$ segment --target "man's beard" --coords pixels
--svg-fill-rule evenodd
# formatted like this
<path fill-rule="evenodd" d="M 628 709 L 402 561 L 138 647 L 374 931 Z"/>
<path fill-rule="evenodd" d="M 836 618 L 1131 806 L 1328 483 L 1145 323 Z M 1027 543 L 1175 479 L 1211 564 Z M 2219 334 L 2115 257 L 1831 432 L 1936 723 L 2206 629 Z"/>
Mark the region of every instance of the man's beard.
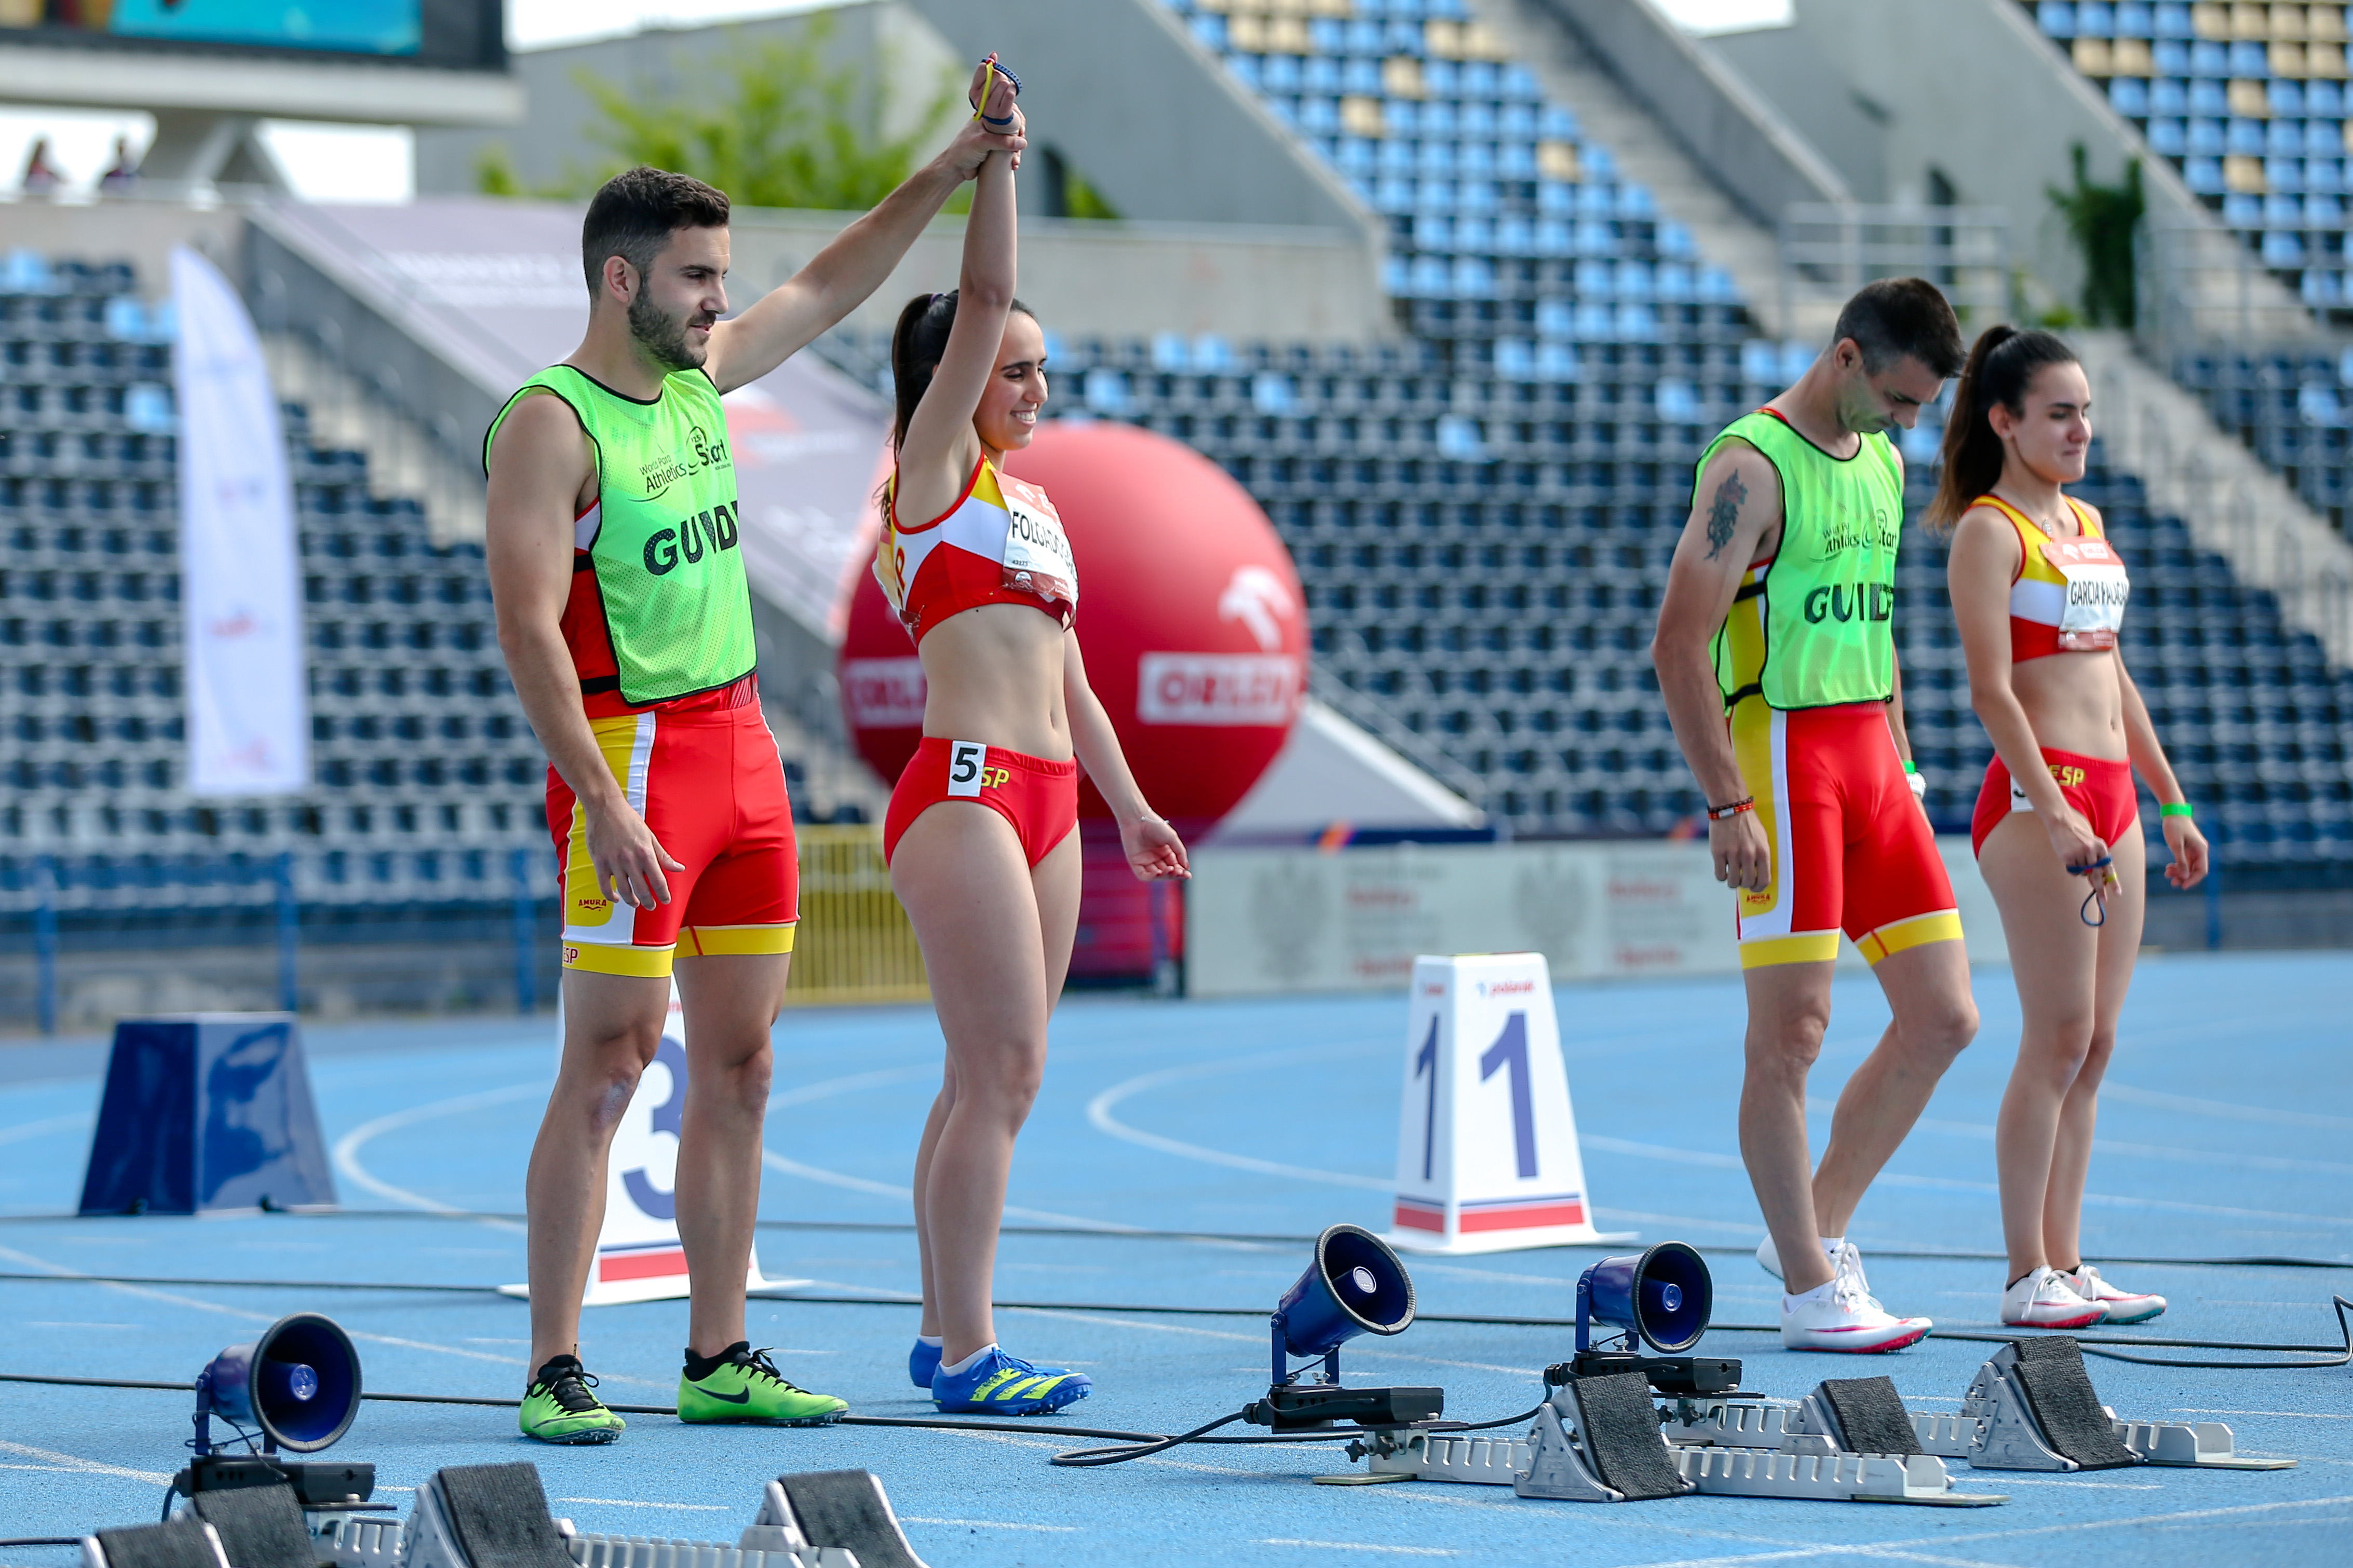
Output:
<path fill-rule="evenodd" d="M 688 336 L 689 318 L 666 315 L 642 293 L 630 301 L 628 321 L 633 338 L 651 358 L 672 372 L 700 367 L 707 357 L 707 347 L 693 346 Z"/>

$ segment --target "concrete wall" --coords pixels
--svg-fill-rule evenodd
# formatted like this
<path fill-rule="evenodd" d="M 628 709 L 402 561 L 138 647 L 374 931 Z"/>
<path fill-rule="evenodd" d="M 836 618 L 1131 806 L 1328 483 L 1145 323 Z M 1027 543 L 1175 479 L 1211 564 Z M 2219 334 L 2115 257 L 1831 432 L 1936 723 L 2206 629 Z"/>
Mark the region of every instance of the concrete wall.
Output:
<path fill-rule="evenodd" d="M 246 219 L 242 210 L 226 206 L 199 208 L 182 204 L 133 200 L 63 204 L 20 199 L 0 204 L 0 231 L 9 247 L 24 247 L 57 259 L 69 258 L 98 261 L 127 258 L 136 268 L 140 291 L 156 299 L 169 292 L 169 253 L 184 243 L 205 254 L 234 279 L 241 270 Z"/>
<path fill-rule="evenodd" d="M 2038 31 L 2017 0 L 1795 0 L 1792 27 L 1703 39 L 1698 47 L 1742 74 L 1820 148 L 1863 200 L 1923 203 L 1934 168 L 1954 185 L 1958 204 L 2008 208 L 2013 255 L 2055 298 L 2072 302 L 2081 296 L 2082 263 L 2048 199 L 2047 187 L 2072 184 L 2071 146 L 2085 145 L 2094 179 L 2114 181 L 2130 157 L 2141 159 L 2151 219 L 2161 226 L 2214 222 L 2174 171 Z"/>
<path fill-rule="evenodd" d="M 1750 216 L 1771 226 L 1788 204 L 1852 199 L 1839 170 L 1793 129 L 1785 109 L 1697 44 L 1646 0 L 1535 0 L 1535 5 L 1577 34 L 1651 110 L 1661 130 L 1683 145 Z"/>
<path fill-rule="evenodd" d="M 522 123 L 496 129 L 417 129 L 416 187 L 420 194 L 469 194 L 480 189 L 478 161 L 492 149 L 508 158 L 527 191 L 585 191 L 613 160 L 592 134 L 605 118 L 577 78 L 584 72 L 623 88 L 643 101 L 710 92 L 733 94 L 732 61 L 771 43 L 800 45 L 820 35 L 823 58 L 844 68 L 871 60 L 881 95 L 861 94 L 851 113 L 887 138 L 923 132 L 925 149 L 946 138 L 957 120 L 965 67 L 936 32 L 897 0 L 856 0 L 825 11 L 689 28 L 650 27 L 634 35 L 513 55 L 510 63 L 527 106 Z M 929 110 L 945 92 L 951 110 L 928 126 Z"/>
<path fill-rule="evenodd" d="M 1164 331 L 1222 333 L 1234 339 L 1359 342 L 1394 331 L 1393 319 L 1366 250 L 1354 237 L 1327 228 L 1262 228 L 1204 224 L 1082 222 L 1024 217 L 1020 236 L 1019 291 L 1050 328 L 1066 337 L 1135 338 Z M 789 277 L 856 215 L 738 209 L 733 226 L 732 286 L 744 300 Z M 920 237 L 895 272 L 850 319 L 860 331 L 888 330 L 910 297 L 955 286 L 963 240 L 962 220 L 944 216 Z"/>
<path fill-rule="evenodd" d="M 996 49 L 1024 76 L 1022 103 L 1033 141 L 1062 151 L 1124 216 L 1172 222 L 1327 227 L 1375 240 L 1381 232 L 1378 221 L 1332 172 L 1294 142 L 1290 133 L 1197 42 L 1159 0 L 907 0 L 969 59 Z"/>

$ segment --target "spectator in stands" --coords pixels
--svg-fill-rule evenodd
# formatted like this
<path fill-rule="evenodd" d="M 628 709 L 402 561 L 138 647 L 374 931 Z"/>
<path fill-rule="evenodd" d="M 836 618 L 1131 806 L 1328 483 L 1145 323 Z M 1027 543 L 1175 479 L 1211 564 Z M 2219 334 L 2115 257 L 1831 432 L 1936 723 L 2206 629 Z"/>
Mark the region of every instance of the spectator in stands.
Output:
<path fill-rule="evenodd" d="M 139 160 L 132 152 L 128 137 L 116 138 L 113 162 L 100 178 L 99 186 L 102 193 L 116 194 L 127 192 L 137 184 L 139 174 Z"/>
<path fill-rule="evenodd" d="M 33 142 L 20 184 L 21 195 L 29 197 L 44 197 L 52 194 L 64 183 L 65 175 L 52 164 L 49 138 L 38 135 Z"/>
<path fill-rule="evenodd" d="M 1912 425 L 1965 359 L 1954 312 L 1932 283 L 1910 278 L 1873 282 L 1844 305 L 1829 347 L 1788 390 L 1726 428 L 1703 455 L 1691 514 L 1673 557 L 1651 652 L 1682 752 L 1705 793 L 1716 875 L 1738 892 L 1737 932 L 1749 1009 L 1740 1146 L 1770 1231 L 1757 1259 L 1786 1281 L 1780 1328 L 1788 1348 L 1868 1352 L 1903 1349 L 1929 1332 L 1930 1320 L 1891 1316 L 1871 1295 L 1848 1226 L 1866 1188 L 1920 1114 L 1941 1075 L 1978 1026 L 1955 900 L 1924 809 L 1904 730 L 1892 621 L 1903 509 L 1903 460 L 1885 431 Z M 1829 1019 L 1833 965 L 1842 929 L 1873 964 L 1894 1020 L 1841 1094 L 1823 1162 L 1809 1181 L 1805 1088 Z"/>
<path fill-rule="evenodd" d="M 1971 839 L 2003 923 L 2023 1018 L 2019 1055 L 1998 1120 L 1996 1147 L 2009 1265 L 2002 1323 L 2058 1329 L 2147 1321 L 2166 1310 L 2163 1297 L 2122 1289 L 2082 1260 L 2079 1223 L 2096 1116 L 2096 1099 L 2136 961 L 2146 910 L 2146 854 L 2133 776 L 2136 767 L 2157 796 L 2173 885 L 2191 887 L 2206 874 L 2207 847 L 2117 646 L 2130 581 L 2097 510 L 2063 491 L 2084 476 L 2092 435 L 2089 381 L 2069 347 L 2052 333 L 1996 325 L 1977 340 L 1946 427 L 1941 484 L 1925 523 L 1953 533 L 1947 574 L 1976 711 L 1995 748 L 1975 809 Z"/>
<path fill-rule="evenodd" d="M 754 638 L 723 393 L 758 379 L 846 316 L 884 280 L 947 197 L 993 154 L 1022 150 L 1018 114 L 967 125 L 944 150 L 781 286 L 727 320 L 728 200 L 685 175 L 640 167 L 614 177 L 589 204 L 582 243 L 592 311 L 580 347 L 514 395 L 486 437 L 488 563 L 501 644 L 519 699 L 552 763 L 547 795 L 565 901 L 564 1052 L 527 1175 L 533 1368 L 518 1419 L 526 1436 L 565 1445 L 612 1442 L 622 1429 L 576 1354 L 580 1303 L 599 1237 L 610 1140 L 664 1034 L 674 967 L 689 1063 L 675 1188 L 677 1221 L 691 1274 L 691 1321 L 677 1406 L 683 1421 L 814 1425 L 839 1419 L 844 1402 L 795 1388 L 745 1337 L 744 1289 L 758 1196 L 773 1027 L 785 993 L 798 904 L 796 847 L 782 766 L 757 702 Z"/>
<path fill-rule="evenodd" d="M 876 573 L 917 647 L 927 684 L 922 742 L 896 785 L 886 818 L 883 851 L 920 943 L 947 1050 L 943 1082 L 920 1140 L 913 1201 L 923 1267 L 923 1316 L 908 1370 L 942 1412 L 1019 1415 L 1050 1413 L 1088 1394 L 1092 1380 L 1065 1368 L 1035 1366 L 997 1345 L 991 1310 L 994 1263 L 1014 1146 L 1043 1077 L 1049 1018 L 1065 981 L 1080 913 L 1079 763 L 1117 818 L 1128 863 L 1140 879 L 1187 876 L 1184 845 L 1142 797 L 1103 705 L 1090 688 L 1075 631 L 1078 578 L 1067 537 L 1045 492 L 1004 472 L 1007 458 L 1029 445 L 1047 391 L 1043 331 L 1016 297 L 1016 191 L 1010 159 L 992 156 L 976 182 L 957 291 L 917 297 L 902 310 L 892 346 L 897 416 Z"/>

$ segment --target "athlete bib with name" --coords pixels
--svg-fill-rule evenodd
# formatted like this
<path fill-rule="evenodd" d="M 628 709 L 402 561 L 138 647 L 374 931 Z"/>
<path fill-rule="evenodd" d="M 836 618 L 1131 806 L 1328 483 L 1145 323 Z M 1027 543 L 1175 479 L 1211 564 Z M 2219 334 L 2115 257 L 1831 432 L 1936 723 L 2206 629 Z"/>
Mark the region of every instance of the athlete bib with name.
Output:
<path fill-rule="evenodd" d="M 2116 648 L 2130 594 L 2129 575 L 2124 561 L 2086 510 L 2064 497 L 2078 521 L 2077 537 L 2055 537 L 1999 496 L 1988 493 L 1971 504 L 1994 508 L 2011 524 L 2020 543 L 2020 563 L 2011 586 L 2009 604 L 2013 663 L 2063 653 L 2097 653 Z"/>

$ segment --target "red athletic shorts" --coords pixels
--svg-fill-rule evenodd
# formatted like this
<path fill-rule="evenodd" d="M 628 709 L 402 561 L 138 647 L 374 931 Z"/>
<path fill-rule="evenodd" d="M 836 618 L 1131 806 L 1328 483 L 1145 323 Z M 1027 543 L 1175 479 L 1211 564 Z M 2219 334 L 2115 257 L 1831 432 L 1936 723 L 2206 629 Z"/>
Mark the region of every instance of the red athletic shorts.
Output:
<path fill-rule="evenodd" d="M 955 741 L 925 736 L 901 775 L 886 812 L 882 846 L 887 864 L 900 838 L 924 810 L 944 800 L 968 799 L 997 811 L 1010 824 L 1019 839 L 1029 865 L 1033 868 L 1075 829 L 1079 814 L 1076 760 L 1049 761 L 975 742 Z"/>
<path fill-rule="evenodd" d="M 1841 929 L 1873 965 L 1891 952 L 1962 935 L 1954 894 L 1926 814 L 1910 791 L 1881 702 L 1783 711 L 1752 697 L 1736 706 L 1729 721 L 1736 756 L 1772 849 L 1772 880 L 1765 889 L 1739 892 L 1737 928 L 1743 968 L 1835 960 Z"/>
<path fill-rule="evenodd" d="M 572 792 L 551 767 L 548 786 L 548 817 L 564 879 L 564 967 L 601 973 L 659 977 L 670 974 L 674 955 L 776 954 L 792 952 L 797 912 L 797 847 L 778 749 L 755 700 L 739 705 L 647 711 L 589 720 L 607 765 L 661 846 L 684 869 L 666 873 L 671 901 L 643 910 L 607 898 L 598 886 L 586 843 L 586 817 Z"/>
<path fill-rule="evenodd" d="M 2114 845 L 2139 824 L 2137 796 L 2128 761 L 2091 758 L 2045 748 L 2041 754 L 2068 804 L 2084 817 L 2104 844 Z M 2031 805 L 1997 753 L 1990 763 L 1975 805 L 1971 825 L 1973 850 L 1978 853 L 1992 828 L 2011 811 L 2031 812 Z"/>

